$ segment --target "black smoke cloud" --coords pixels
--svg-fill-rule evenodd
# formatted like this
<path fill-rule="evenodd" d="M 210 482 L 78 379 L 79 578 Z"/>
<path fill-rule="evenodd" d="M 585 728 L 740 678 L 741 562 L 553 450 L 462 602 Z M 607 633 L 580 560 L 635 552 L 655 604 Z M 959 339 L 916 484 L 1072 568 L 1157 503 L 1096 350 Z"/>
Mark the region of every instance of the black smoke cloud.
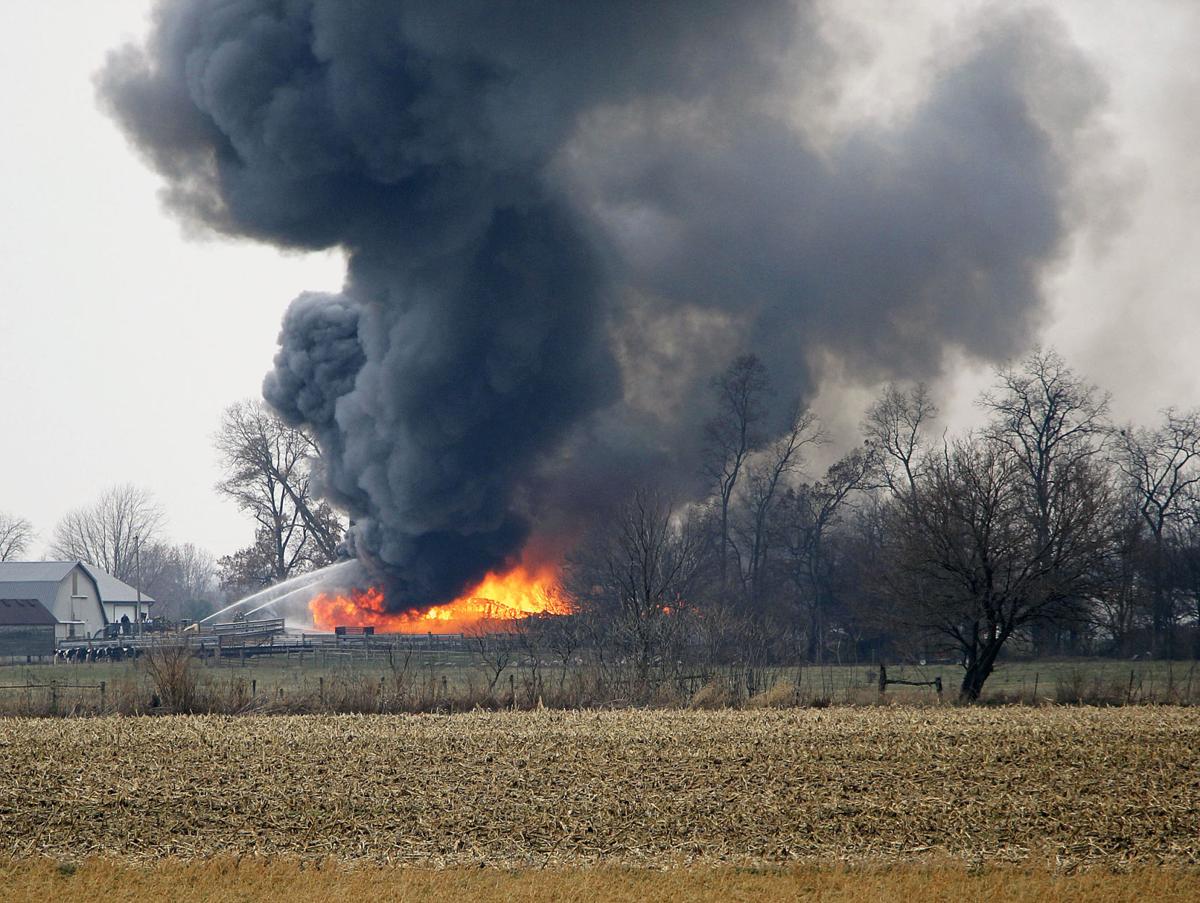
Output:
<path fill-rule="evenodd" d="M 783 397 L 810 393 L 825 354 L 851 361 L 869 377 L 933 373 L 950 346 L 988 359 L 1008 355 L 1027 341 L 1041 307 L 1037 280 L 1066 238 L 1069 166 L 1102 93 L 1094 77 L 1043 16 L 1009 19 L 984 31 L 901 126 L 862 128 L 818 152 L 799 118 L 781 113 L 787 79 L 836 79 L 838 66 L 808 5 L 791 1 L 409 3 L 338 0 L 181 0 L 159 5 L 147 44 L 115 52 L 99 78 L 102 100 L 165 182 L 165 203 L 187 222 L 293 249 L 344 248 L 349 272 L 340 295 L 302 294 L 287 312 L 265 398 L 286 418 L 316 430 L 325 457 L 323 492 L 354 518 L 354 551 L 386 576 L 390 604 L 398 608 L 441 601 L 517 555 L 532 533 L 568 529 L 625 481 L 661 479 L 695 491 L 691 456 L 708 378 L 736 352 L 755 349 L 767 359 Z"/>

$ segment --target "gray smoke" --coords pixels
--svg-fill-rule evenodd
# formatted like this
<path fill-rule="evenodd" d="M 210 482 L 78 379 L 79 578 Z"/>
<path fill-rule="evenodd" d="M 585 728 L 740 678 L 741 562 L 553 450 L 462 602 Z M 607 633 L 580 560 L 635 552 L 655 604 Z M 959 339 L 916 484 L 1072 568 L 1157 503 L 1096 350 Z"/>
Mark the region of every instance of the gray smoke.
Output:
<path fill-rule="evenodd" d="M 100 78 L 101 98 L 164 180 L 167 205 L 186 221 L 291 248 L 344 248 L 350 264 L 340 295 L 302 294 L 287 313 L 265 397 L 285 418 L 316 430 L 326 461 L 324 493 L 354 518 L 354 551 L 386 577 L 390 605 L 398 609 L 441 601 L 513 558 L 531 536 L 566 531 L 630 479 L 673 482 L 695 492 L 693 455 L 709 377 L 736 353 L 753 349 L 767 360 L 783 399 L 811 392 L 824 354 L 850 361 L 869 378 L 935 373 L 948 347 L 993 359 L 1020 350 L 1041 310 L 1038 276 L 1064 245 L 1069 167 L 1102 94 L 1095 78 L 1044 16 L 1009 19 L 985 31 L 900 127 L 863 127 L 821 154 L 779 103 L 787 78 L 836 79 L 838 67 L 807 5 L 791 0 L 404 3 L 333 0 L 181 0 L 160 5 L 148 43 L 114 53 Z"/>

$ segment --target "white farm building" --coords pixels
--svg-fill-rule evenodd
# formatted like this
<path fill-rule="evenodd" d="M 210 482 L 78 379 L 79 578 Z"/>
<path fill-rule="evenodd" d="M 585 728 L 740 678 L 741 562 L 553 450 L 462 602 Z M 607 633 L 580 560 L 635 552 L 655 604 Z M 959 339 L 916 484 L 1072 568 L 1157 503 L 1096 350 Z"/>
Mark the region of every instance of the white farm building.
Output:
<path fill-rule="evenodd" d="M 92 637 L 110 624 L 133 623 L 138 619 L 138 593 L 136 589 L 93 565 L 80 561 L 44 561 L 40 562 L 0 562 L 0 626 L 4 622 L 5 600 L 11 602 L 33 600 L 41 604 L 54 618 L 56 639 Z M 143 593 L 140 597 L 140 612 L 143 619 L 147 617 L 155 600 Z"/>

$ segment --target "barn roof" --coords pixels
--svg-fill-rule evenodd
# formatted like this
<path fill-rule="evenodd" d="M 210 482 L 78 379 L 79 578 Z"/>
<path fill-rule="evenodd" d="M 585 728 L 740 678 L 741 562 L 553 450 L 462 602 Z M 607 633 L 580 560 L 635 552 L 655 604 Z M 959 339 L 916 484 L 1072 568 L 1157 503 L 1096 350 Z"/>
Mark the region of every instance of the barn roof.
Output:
<path fill-rule="evenodd" d="M 133 603 L 137 601 L 138 596 L 136 588 L 116 578 L 97 567 L 84 562 L 79 562 L 85 571 L 91 575 L 97 586 L 102 601 L 106 603 Z M 143 591 L 140 597 L 142 604 L 153 603 L 155 600 Z"/>
<path fill-rule="evenodd" d="M 76 562 L 0 562 L 0 598 L 35 600 L 48 609 L 52 608 L 57 597 L 60 584 L 76 565 Z"/>
<path fill-rule="evenodd" d="M 72 561 L 0 561 L 0 584 L 15 582 L 25 583 L 40 582 L 59 582 L 80 562 Z"/>
<path fill-rule="evenodd" d="M 58 621 L 51 612 L 37 599 L 20 599 L 0 598 L 0 626 L 56 625 Z"/>
<path fill-rule="evenodd" d="M 137 590 L 98 567 L 82 561 L 26 561 L 22 562 L 0 562 L 0 596 L 16 598 L 33 598 L 48 606 L 53 603 L 59 584 L 77 565 L 95 582 L 100 600 L 105 603 L 134 603 L 137 599 Z M 154 599 L 143 592 L 140 599 L 144 605 L 153 603 Z"/>

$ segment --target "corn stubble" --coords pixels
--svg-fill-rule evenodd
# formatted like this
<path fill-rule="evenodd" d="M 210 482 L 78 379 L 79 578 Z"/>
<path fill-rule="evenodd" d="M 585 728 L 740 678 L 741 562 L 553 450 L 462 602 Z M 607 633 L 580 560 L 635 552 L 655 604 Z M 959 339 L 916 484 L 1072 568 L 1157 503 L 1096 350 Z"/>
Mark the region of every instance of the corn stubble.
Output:
<path fill-rule="evenodd" d="M 794 862 L 1053 862 L 1058 867 L 1200 864 L 1200 712 L 1188 708 L 1116 709 L 856 709 L 683 712 L 543 712 L 413 716 L 183 717 L 0 721 L 0 849 L 11 859 L 45 856 L 68 862 L 101 855 L 135 864 L 159 859 L 246 855 L 424 866 L 758 865 Z"/>

